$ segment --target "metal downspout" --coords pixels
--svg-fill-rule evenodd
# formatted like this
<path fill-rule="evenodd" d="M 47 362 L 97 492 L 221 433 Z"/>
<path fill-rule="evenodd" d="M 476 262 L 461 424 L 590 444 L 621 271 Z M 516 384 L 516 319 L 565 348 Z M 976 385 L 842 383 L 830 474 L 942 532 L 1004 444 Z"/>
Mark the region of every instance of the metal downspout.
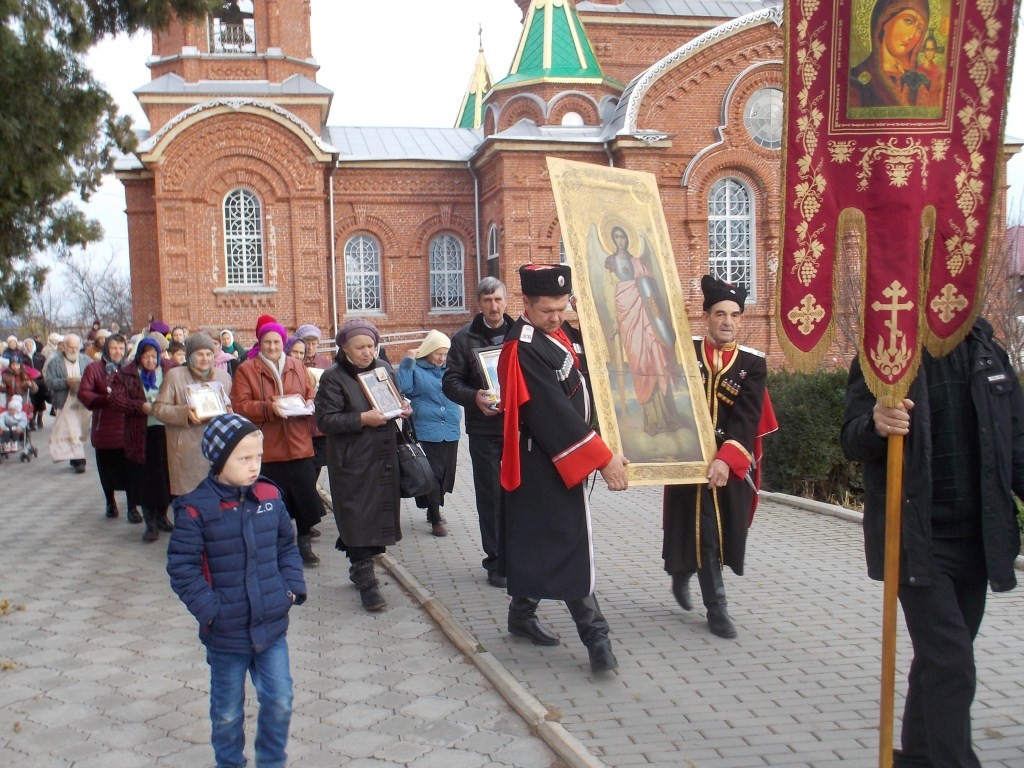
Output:
<path fill-rule="evenodd" d="M 477 286 L 482 279 L 481 249 L 480 228 L 480 205 L 479 178 L 472 165 L 472 159 L 467 161 L 467 168 L 473 177 L 474 183 L 474 208 L 475 230 Z"/>
<path fill-rule="evenodd" d="M 615 168 L 614 160 L 609 148 L 610 139 L 603 142 L 603 147 L 605 152 L 608 159 L 608 163 L 609 167 Z"/>
<path fill-rule="evenodd" d="M 335 234 L 335 219 L 334 186 L 333 179 L 338 166 L 338 161 L 336 157 L 329 176 L 330 233 L 329 231 L 332 288 L 331 293 L 332 300 L 333 334 L 336 338 L 339 328 L 338 303 L 337 295 L 338 291 Z"/>

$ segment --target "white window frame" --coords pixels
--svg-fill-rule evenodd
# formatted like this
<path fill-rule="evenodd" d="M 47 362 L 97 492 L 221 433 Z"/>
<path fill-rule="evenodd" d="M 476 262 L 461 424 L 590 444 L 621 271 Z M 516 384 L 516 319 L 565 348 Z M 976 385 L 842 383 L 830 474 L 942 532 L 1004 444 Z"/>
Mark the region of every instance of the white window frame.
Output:
<path fill-rule="evenodd" d="M 430 274 L 430 312 L 465 312 L 465 247 L 458 237 L 450 233 L 440 233 L 431 240 L 428 253 Z"/>
<path fill-rule="evenodd" d="M 253 191 L 243 188 L 236 188 L 226 193 L 222 207 L 224 234 L 225 272 L 225 285 L 230 286 L 264 286 L 266 275 L 263 236 L 262 207 L 259 197 Z"/>
<path fill-rule="evenodd" d="M 345 291 L 346 311 L 363 314 L 382 312 L 382 299 L 381 250 L 379 242 L 369 234 L 359 234 L 351 237 L 344 246 L 345 270 Z"/>
<path fill-rule="evenodd" d="M 708 195 L 708 271 L 713 277 L 746 288 L 748 292 L 748 304 L 756 301 L 755 247 L 755 205 L 753 192 L 747 184 L 735 177 L 723 177 L 713 184 Z M 714 198 L 723 187 L 725 191 L 725 211 L 720 213 L 713 212 Z M 745 213 L 733 211 L 735 196 L 741 194 L 745 200 Z"/>
<path fill-rule="evenodd" d="M 488 231 L 487 250 L 487 268 L 486 272 L 487 276 L 498 278 L 499 274 L 499 259 L 500 253 L 498 228 L 496 224 L 492 223 Z"/>

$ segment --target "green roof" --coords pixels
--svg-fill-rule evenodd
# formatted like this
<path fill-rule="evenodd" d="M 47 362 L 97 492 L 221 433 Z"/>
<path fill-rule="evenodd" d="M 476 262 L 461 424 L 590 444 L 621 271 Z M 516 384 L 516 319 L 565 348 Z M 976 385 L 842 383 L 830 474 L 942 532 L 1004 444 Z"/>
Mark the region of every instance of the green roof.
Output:
<path fill-rule="evenodd" d="M 509 74 L 493 87 L 497 89 L 532 82 L 544 82 L 605 83 L 621 87 L 616 81 L 605 77 L 588 38 L 572 3 L 567 0 L 533 0 L 524 20 L 523 33 Z"/>
<path fill-rule="evenodd" d="M 492 89 L 492 79 L 481 48 L 479 52 L 472 77 L 463 100 L 455 127 L 475 129 L 481 127 L 483 118 L 483 101 L 486 94 Z"/>

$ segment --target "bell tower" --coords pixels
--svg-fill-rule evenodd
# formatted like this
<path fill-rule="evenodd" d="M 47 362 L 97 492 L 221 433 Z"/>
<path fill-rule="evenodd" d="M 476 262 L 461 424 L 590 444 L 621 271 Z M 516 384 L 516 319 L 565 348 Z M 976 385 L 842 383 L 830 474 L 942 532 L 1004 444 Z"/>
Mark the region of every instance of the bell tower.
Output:
<path fill-rule="evenodd" d="M 194 94 L 198 103 L 213 97 L 237 97 L 258 95 L 268 101 L 281 103 L 304 120 L 316 131 L 323 128 L 332 93 L 315 82 L 319 66 L 312 54 L 310 24 L 311 0 L 224 0 L 205 20 L 185 24 L 175 21 L 153 37 L 152 56 L 148 64 L 153 80 L 137 91 L 154 133 L 182 108 L 183 96 Z M 177 108 L 171 107 L 166 98 L 172 94 Z M 321 102 L 316 109 L 311 110 L 312 102 Z M 307 98 L 295 99 L 300 94 Z"/>

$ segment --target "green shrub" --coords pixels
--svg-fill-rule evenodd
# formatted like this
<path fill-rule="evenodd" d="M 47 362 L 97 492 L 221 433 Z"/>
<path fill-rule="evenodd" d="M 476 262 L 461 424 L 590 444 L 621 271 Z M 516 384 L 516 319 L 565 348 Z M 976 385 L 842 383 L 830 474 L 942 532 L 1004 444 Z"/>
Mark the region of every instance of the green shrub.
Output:
<path fill-rule="evenodd" d="M 780 428 L 776 432 L 766 437 L 762 479 L 765 489 L 854 507 L 858 506 L 862 497 L 862 480 L 860 466 L 846 459 L 840 447 L 839 434 L 843 417 L 847 372 L 840 370 L 803 374 L 788 372 L 775 372 L 768 375 L 767 385 Z"/>

